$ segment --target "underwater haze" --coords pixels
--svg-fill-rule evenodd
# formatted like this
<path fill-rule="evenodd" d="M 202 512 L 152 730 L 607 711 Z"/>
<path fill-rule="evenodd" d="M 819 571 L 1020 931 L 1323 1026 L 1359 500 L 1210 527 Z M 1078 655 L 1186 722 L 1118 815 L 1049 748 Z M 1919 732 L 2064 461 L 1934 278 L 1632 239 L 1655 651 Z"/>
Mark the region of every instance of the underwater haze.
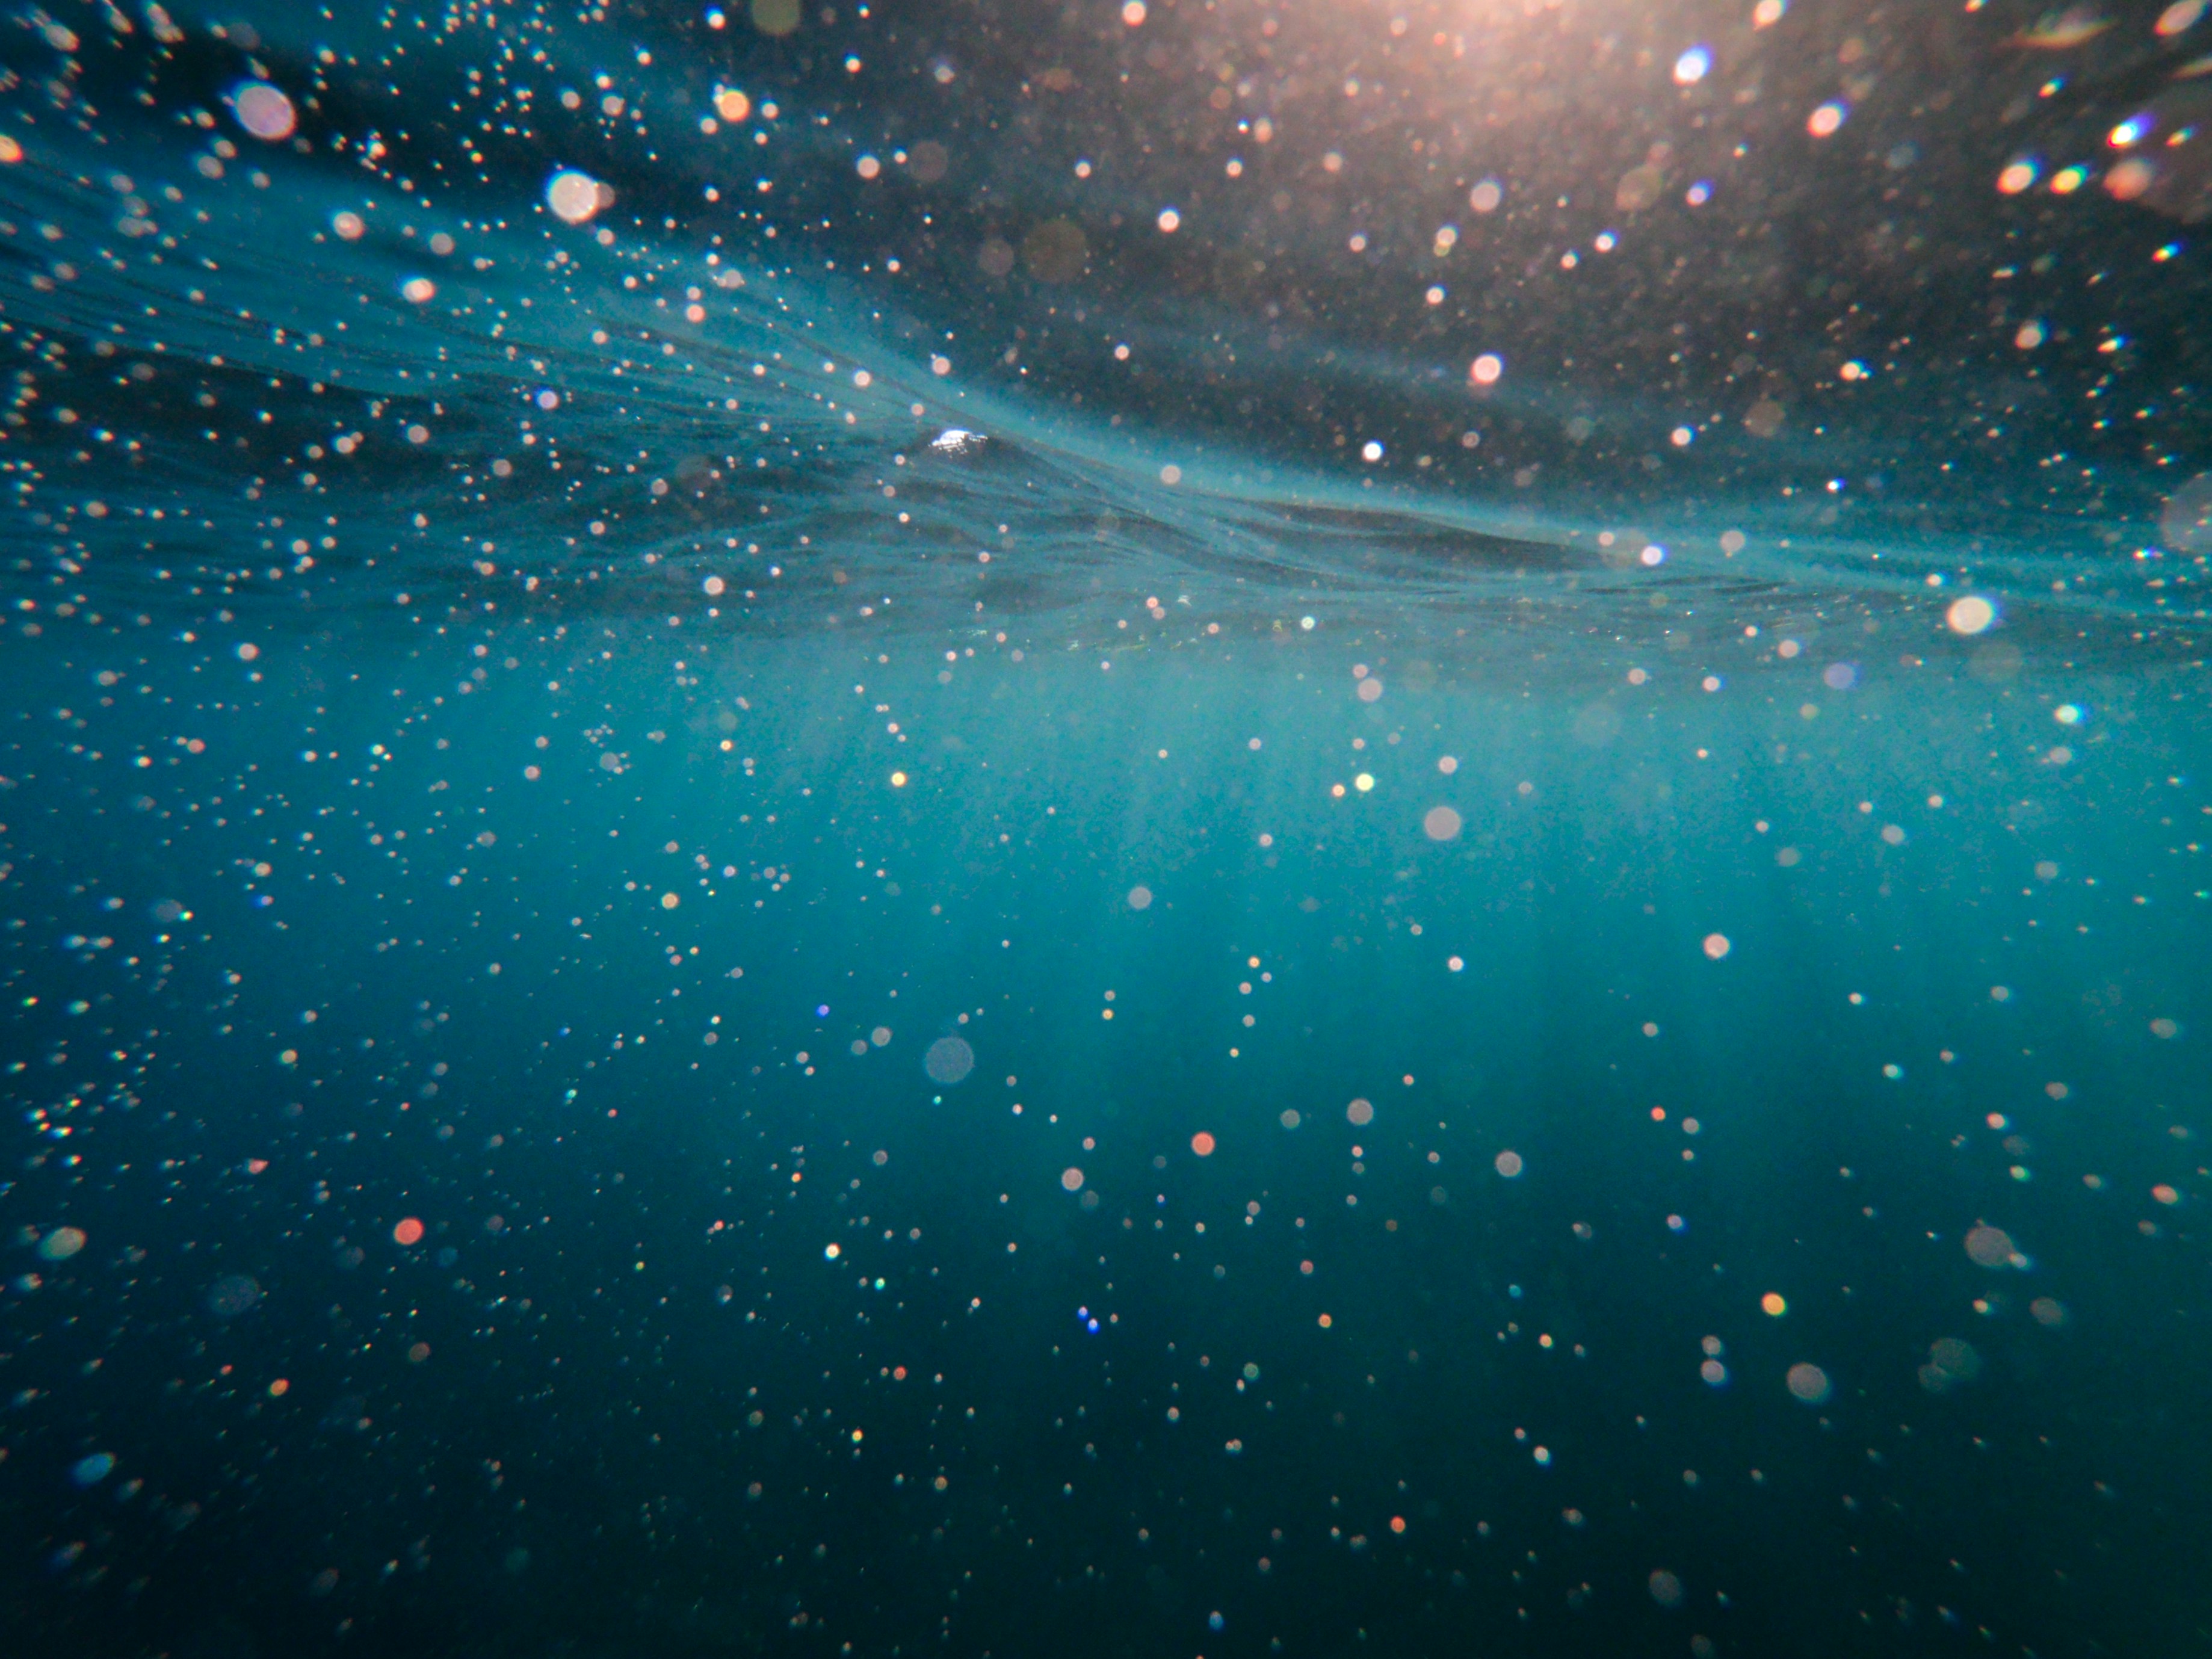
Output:
<path fill-rule="evenodd" d="M 2212 1065 L 2211 455 L 2212 5 L 1996 0 L 477 0 L 445 5 L 46 0 L 0 19 L 0 1651 L 26 1658 L 922 1659 L 2211 1654 Z"/>

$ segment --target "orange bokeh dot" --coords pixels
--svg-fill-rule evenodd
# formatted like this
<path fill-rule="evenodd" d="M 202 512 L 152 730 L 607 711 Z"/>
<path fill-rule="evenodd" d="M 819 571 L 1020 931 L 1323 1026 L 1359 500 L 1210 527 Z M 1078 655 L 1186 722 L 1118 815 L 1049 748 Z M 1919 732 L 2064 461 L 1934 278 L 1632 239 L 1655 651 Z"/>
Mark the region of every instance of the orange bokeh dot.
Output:
<path fill-rule="evenodd" d="M 288 1379 L 280 1377 L 272 1381 L 269 1385 L 268 1393 L 272 1397 L 281 1397 L 289 1391 L 289 1384 Z"/>
<path fill-rule="evenodd" d="M 1393 1516 L 1389 1522 L 1390 1528 L 1394 1534 L 1403 1534 L 1407 1528 L 1407 1523 L 1403 1516 Z"/>
<path fill-rule="evenodd" d="M 1209 1132 L 1200 1131 L 1193 1136 L 1190 1145 L 1194 1152 L 1200 1157 L 1208 1157 L 1214 1152 L 1217 1143 L 1214 1136 Z"/>
<path fill-rule="evenodd" d="M 418 1218 L 409 1217 L 403 1219 L 395 1225 L 392 1233 L 395 1242 L 403 1246 L 411 1246 L 418 1243 L 424 1237 L 425 1230 L 423 1223 Z"/>

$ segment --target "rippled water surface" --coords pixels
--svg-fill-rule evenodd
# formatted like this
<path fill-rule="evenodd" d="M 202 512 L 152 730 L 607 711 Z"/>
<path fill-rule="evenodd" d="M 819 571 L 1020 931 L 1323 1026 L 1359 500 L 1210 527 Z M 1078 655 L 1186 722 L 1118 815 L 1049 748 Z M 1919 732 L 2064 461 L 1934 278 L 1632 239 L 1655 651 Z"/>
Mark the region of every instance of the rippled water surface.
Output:
<path fill-rule="evenodd" d="M 0 21 L 0 1626 L 11 1655 L 670 1656 L 2148 1654 L 2212 1650 L 2205 1158 L 2212 915 L 2205 665 L 2212 477 L 2202 222 L 2212 207 L 2212 24 L 2205 4 L 1372 3 L 168 5 L 58 0 Z"/>

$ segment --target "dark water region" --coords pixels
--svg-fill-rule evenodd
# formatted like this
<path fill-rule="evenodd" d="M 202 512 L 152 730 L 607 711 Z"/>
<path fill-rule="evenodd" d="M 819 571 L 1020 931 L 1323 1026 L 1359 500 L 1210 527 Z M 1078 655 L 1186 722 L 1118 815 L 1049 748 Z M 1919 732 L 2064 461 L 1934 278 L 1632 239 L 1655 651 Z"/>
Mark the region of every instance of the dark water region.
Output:
<path fill-rule="evenodd" d="M 2207 6 L 1586 3 L 197 7 L 61 1 L 0 21 L 0 1626 L 9 1655 L 632 1655 L 2187 1654 L 2212 1648 L 2207 1307 L 2205 605 L 2212 454 L 2203 418 Z"/>

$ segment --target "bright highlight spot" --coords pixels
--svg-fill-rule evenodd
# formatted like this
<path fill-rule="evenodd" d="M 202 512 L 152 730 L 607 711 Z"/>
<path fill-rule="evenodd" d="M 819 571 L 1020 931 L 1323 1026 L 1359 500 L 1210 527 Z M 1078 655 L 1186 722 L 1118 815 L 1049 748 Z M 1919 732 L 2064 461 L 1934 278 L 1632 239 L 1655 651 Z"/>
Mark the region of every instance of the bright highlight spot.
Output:
<path fill-rule="evenodd" d="M 586 223 L 612 200 L 612 193 L 588 174 L 575 169 L 564 169 L 556 173 L 549 181 L 544 193 L 547 204 L 556 216 L 568 224 L 577 225 Z"/>
<path fill-rule="evenodd" d="M 1990 600 L 1978 595 L 1968 595 L 1954 601 L 1946 612 L 1946 623 L 1955 634 L 1969 636 L 1981 635 L 1993 625 L 1997 618 L 1996 608 Z"/>

